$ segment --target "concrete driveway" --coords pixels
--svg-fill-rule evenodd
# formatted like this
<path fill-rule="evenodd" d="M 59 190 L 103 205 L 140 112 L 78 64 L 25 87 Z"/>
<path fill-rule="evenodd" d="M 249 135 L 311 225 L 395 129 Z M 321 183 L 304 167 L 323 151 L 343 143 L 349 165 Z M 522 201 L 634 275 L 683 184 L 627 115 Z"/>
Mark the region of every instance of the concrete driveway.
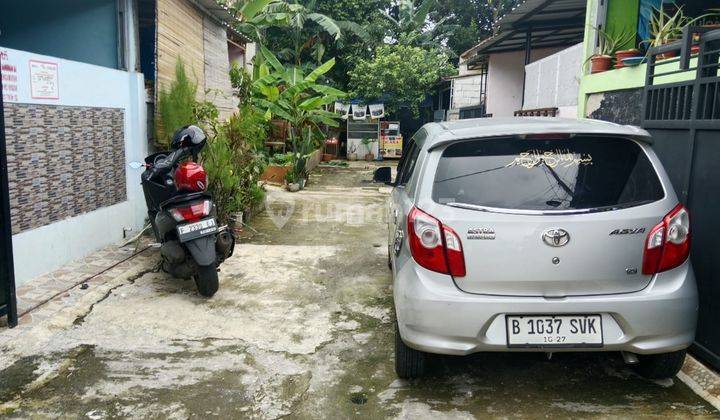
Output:
<path fill-rule="evenodd" d="M 478 418 L 677 417 L 718 418 L 719 413 L 678 380 L 657 383 L 643 380 L 624 367 L 619 356 L 557 354 L 549 361 L 542 354 L 485 354 L 464 358 L 437 358 L 434 376 L 418 382 L 397 381 L 393 369 L 393 321 L 391 277 L 386 266 L 386 234 L 383 218 L 387 192 L 362 181 L 371 177 L 370 169 L 320 169 L 307 190 L 294 194 L 274 189 L 269 196 L 269 210 L 253 220 L 234 256 L 222 266 L 220 291 L 211 301 L 198 297 L 191 282 L 183 282 L 153 271 L 156 254 L 138 260 L 125 271 L 85 290 L 72 289 L 70 302 L 38 322 L 0 333 L 0 408 L 6 417 L 54 417 L 253 418 L 386 418 Z"/>

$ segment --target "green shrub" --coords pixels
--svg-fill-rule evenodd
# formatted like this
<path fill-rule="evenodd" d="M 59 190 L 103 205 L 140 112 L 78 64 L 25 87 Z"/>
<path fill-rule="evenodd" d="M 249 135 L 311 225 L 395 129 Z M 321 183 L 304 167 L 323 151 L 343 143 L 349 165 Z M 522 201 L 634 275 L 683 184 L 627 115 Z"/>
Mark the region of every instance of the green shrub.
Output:
<path fill-rule="evenodd" d="M 209 140 L 201 154 L 202 164 L 206 171 L 208 178 L 208 190 L 212 195 L 217 208 L 217 218 L 220 223 L 226 223 L 231 214 L 239 211 L 243 208 L 241 200 L 240 187 L 242 183 L 242 174 L 236 170 L 235 159 L 235 154 L 228 141 L 224 135 L 218 134 Z"/>
<path fill-rule="evenodd" d="M 233 62 L 232 66 L 229 73 L 230 77 L 231 85 L 240 102 L 241 107 L 249 102 L 252 98 L 252 77 L 244 68 L 239 66 L 237 63 Z"/>
<path fill-rule="evenodd" d="M 268 159 L 268 164 L 276 166 L 290 166 L 292 163 L 294 154 L 291 152 L 286 153 L 277 153 L 272 156 Z"/>
<path fill-rule="evenodd" d="M 156 137 L 160 145 L 164 147 L 169 146 L 173 135 L 176 130 L 184 126 L 196 123 L 195 108 L 197 104 L 196 98 L 197 88 L 197 84 L 193 83 L 188 77 L 182 60 L 178 58 L 175 68 L 175 81 L 172 82 L 169 90 L 162 88 L 159 94 L 158 105 L 158 119 L 156 122 Z"/>
<path fill-rule="evenodd" d="M 248 145 L 254 152 L 258 153 L 264 150 L 265 144 L 268 137 L 269 126 L 262 113 L 255 107 L 249 104 L 241 104 L 236 114 L 228 120 L 230 139 L 233 146 Z"/>

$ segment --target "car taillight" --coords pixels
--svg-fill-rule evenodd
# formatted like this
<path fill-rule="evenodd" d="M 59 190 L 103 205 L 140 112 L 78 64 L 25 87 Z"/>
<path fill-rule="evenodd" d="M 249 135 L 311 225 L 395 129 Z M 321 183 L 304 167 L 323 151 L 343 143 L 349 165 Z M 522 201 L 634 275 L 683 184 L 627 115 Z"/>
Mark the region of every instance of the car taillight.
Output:
<path fill-rule="evenodd" d="M 433 271 L 458 277 L 463 277 L 466 273 L 462 245 L 459 237 L 453 229 L 443 225 L 440 221 L 419 209 L 413 207 L 408 216 L 408 233 L 411 252 L 415 261 L 423 267 Z"/>
<path fill-rule="evenodd" d="M 211 210 L 211 203 L 208 199 L 203 201 L 184 206 L 175 207 L 168 210 L 175 221 L 180 222 L 188 221 L 189 222 L 195 221 L 209 215 Z"/>
<path fill-rule="evenodd" d="M 677 267 L 686 261 L 689 255 L 691 238 L 689 214 L 686 208 L 680 204 L 664 217 L 662 221 L 651 230 L 646 240 L 643 258 L 643 274 L 651 275 Z"/>

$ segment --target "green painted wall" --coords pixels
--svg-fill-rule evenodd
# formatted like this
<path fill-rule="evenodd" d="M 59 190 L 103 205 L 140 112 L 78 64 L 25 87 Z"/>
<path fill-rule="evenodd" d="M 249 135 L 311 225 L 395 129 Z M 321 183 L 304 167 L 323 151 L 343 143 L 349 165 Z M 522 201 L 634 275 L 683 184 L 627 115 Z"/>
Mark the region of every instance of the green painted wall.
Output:
<path fill-rule="evenodd" d="M 609 35 L 613 36 L 617 36 L 625 31 L 635 33 L 637 33 L 637 29 L 639 12 L 639 0 L 608 0 L 608 5 L 606 19 L 606 30 Z M 637 48 L 636 41 L 631 41 L 621 47 L 624 49 Z"/>
<path fill-rule="evenodd" d="M 616 69 L 596 74 L 589 74 L 588 63 L 583 66 L 583 74 L 580 80 L 577 117 L 583 118 L 586 114 L 588 96 L 592 94 L 597 93 L 627 89 L 639 88 L 645 85 L 646 68 L 644 64 L 636 67 Z M 608 28 L 616 31 L 619 27 L 629 27 L 631 20 L 633 30 L 637 29 L 638 0 L 610 0 L 606 23 L 613 22 L 614 16 L 618 17 L 614 24 Z M 586 16 L 586 28 L 584 42 L 584 60 L 588 60 L 594 51 L 593 44 L 594 36 L 591 27 L 597 13 L 599 0 L 588 0 Z M 691 71 L 657 78 L 655 83 L 669 83 L 687 80 L 694 78 L 696 74 Z M 679 69 L 679 63 L 665 65 L 660 72 L 671 72 Z M 632 18 L 619 16 L 622 10 L 629 14 L 631 13 L 630 3 L 634 4 L 634 13 Z M 692 59 L 690 67 L 696 66 L 696 59 Z"/>

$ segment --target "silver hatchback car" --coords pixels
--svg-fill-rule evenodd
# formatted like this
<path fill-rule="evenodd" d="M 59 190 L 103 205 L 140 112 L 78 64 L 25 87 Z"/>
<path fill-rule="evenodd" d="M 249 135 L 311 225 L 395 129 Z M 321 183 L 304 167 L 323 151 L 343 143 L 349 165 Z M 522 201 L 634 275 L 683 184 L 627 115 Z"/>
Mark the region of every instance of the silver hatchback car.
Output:
<path fill-rule="evenodd" d="M 690 226 L 688 211 L 680 203 L 661 164 L 651 148 L 651 136 L 642 129 L 597 121 L 547 118 L 473 119 L 424 125 L 413 138 L 392 182 L 387 168 L 376 171 L 376 179 L 394 185 L 389 208 L 389 261 L 394 277 L 394 300 L 397 318 L 395 361 L 397 375 L 405 379 L 422 376 L 428 363 L 428 353 L 462 355 L 478 352 L 516 352 L 617 351 L 643 375 L 650 378 L 672 377 L 681 369 L 686 349 L 694 340 L 698 303 L 694 274 L 689 260 Z"/>

